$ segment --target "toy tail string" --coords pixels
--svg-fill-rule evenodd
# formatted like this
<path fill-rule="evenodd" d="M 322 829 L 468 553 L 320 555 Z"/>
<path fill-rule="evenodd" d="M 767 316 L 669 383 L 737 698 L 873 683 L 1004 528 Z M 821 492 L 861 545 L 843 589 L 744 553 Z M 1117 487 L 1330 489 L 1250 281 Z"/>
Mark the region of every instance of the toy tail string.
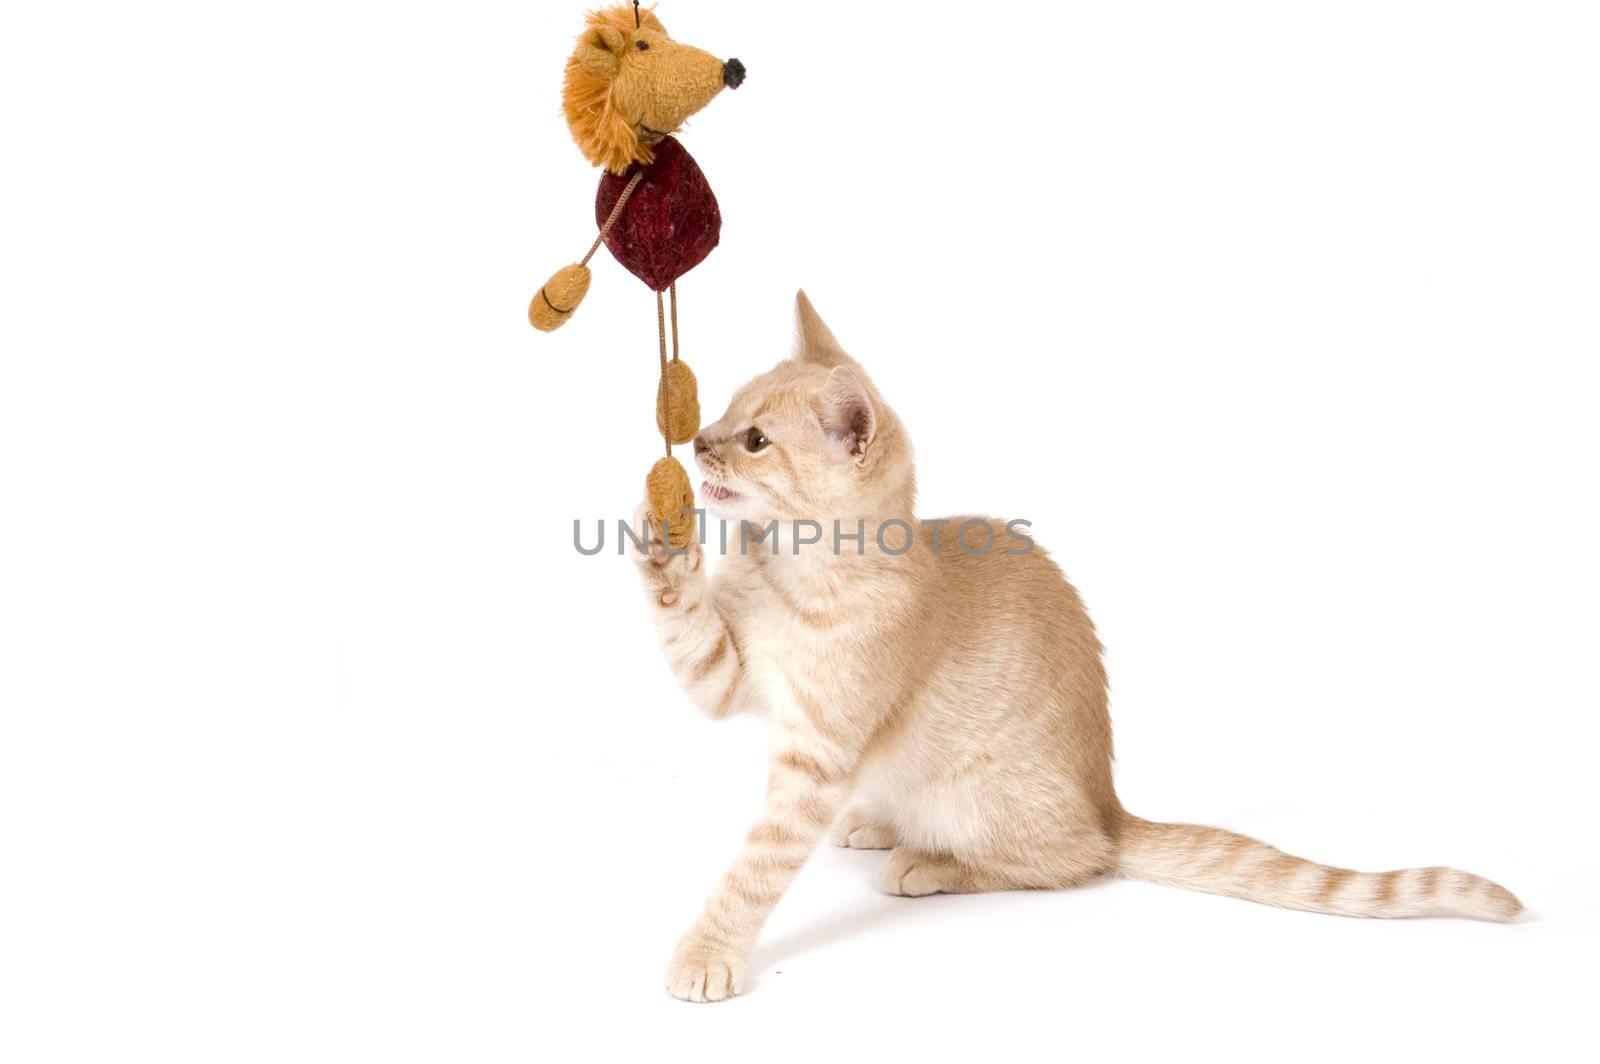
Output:
<path fill-rule="evenodd" d="M 667 415 L 668 405 L 667 350 L 666 321 L 662 295 L 658 290 L 657 294 L 659 351 L 660 359 L 660 376 L 658 388 L 658 420 L 663 429 L 666 456 L 670 458 L 672 453 L 670 431 Z M 674 306 L 674 346 L 676 346 L 675 309 Z"/>
<path fill-rule="evenodd" d="M 614 225 L 627 202 L 644 175 L 644 171 L 641 167 L 625 187 L 601 228 L 599 233 L 588 251 L 579 262 L 579 266 L 586 266 Z"/>

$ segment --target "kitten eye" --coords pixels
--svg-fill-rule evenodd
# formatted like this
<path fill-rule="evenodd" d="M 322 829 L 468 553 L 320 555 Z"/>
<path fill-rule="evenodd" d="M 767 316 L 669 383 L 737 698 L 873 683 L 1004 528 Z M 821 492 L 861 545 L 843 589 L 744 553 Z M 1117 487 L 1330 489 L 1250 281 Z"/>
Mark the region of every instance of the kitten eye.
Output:
<path fill-rule="evenodd" d="M 758 428 L 752 427 L 748 432 L 745 441 L 745 445 L 748 451 L 755 453 L 769 445 L 770 441 Z"/>
<path fill-rule="evenodd" d="M 641 51 L 649 50 L 649 44 L 643 40 L 636 41 L 636 48 Z"/>

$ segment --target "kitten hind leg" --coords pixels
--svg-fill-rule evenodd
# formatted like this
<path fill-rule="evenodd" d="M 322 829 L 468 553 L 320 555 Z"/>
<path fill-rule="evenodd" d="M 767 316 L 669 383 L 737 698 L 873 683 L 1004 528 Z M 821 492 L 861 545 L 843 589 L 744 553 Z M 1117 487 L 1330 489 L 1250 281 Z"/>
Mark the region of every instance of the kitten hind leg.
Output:
<path fill-rule="evenodd" d="M 918 897 L 936 893 L 972 893 L 1005 888 L 996 884 L 981 871 L 962 864 L 951 855 L 930 853 L 902 846 L 893 849 L 884 865 L 880 868 L 873 881 L 873 888 L 894 896 Z"/>
<path fill-rule="evenodd" d="M 1075 861 L 1048 861 L 1008 867 L 1004 865 L 980 866 L 966 863 L 949 854 L 931 853 L 900 845 L 893 850 L 873 880 L 874 889 L 896 896 L 918 897 L 936 893 L 970 893 L 1038 889 L 1068 889 L 1105 873 L 1106 868 Z"/>
<path fill-rule="evenodd" d="M 884 823 L 856 810 L 849 810 L 844 813 L 832 827 L 829 838 L 834 845 L 842 847 L 869 850 L 880 850 L 891 849 L 897 845 L 898 839 L 894 830 Z"/>

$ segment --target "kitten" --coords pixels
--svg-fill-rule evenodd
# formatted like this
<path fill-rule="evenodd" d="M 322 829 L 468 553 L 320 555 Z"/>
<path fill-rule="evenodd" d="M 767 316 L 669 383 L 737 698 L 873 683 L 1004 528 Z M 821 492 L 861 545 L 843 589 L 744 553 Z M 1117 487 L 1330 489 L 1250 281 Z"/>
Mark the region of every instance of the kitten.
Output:
<path fill-rule="evenodd" d="M 1075 590 L 1042 551 L 1021 551 L 1015 531 L 988 519 L 954 518 L 937 530 L 913 518 L 914 479 L 911 440 L 856 361 L 847 356 L 801 292 L 797 355 L 739 389 L 721 420 L 705 427 L 694 443 L 709 512 L 750 533 L 777 520 L 777 540 L 733 539 L 713 581 L 699 546 L 668 556 L 653 526 L 646 550 L 635 553 L 666 654 L 685 692 L 711 717 L 763 710 L 769 717 L 771 769 L 765 808 L 741 852 L 674 953 L 665 982 L 682 1000 L 715 1001 L 742 992 L 747 958 L 763 922 L 829 826 L 836 845 L 890 851 L 873 885 L 894 895 L 1065 888 L 1110 873 L 1318 912 L 1377 917 L 1449 915 L 1508 921 L 1523 909 L 1511 892 L 1481 877 L 1444 867 L 1365 873 L 1319 865 L 1219 828 L 1148 822 L 1124 812 L 1113 789 L 1106 677 L 1094 628 Z M 796 547 L 795 519 L 815 519 L 825 530 L 821 542 Z"/>

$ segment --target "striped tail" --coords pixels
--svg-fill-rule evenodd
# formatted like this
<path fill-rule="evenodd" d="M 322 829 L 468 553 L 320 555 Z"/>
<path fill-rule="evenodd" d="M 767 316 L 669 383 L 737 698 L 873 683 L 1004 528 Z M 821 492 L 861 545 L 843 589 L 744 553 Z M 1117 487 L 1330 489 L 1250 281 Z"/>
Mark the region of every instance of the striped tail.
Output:
<path fill-rule="evenodd" d="M 1432 916 L 1457 916 L 1504 922 L 1516 917 L 1524 908 L 1512 893 L 1488 879 L 1455 869 L 1436 867 L 1367 873 L 1332 867 L 1288 855 L 1260 841 L 1220 829 L 1195 825 L 1155 823 L 1124 815 L 1116 870 L 1126 877 L 1230 896 L 1282 907 L 1349 916 L 1389 918 Z"/>

